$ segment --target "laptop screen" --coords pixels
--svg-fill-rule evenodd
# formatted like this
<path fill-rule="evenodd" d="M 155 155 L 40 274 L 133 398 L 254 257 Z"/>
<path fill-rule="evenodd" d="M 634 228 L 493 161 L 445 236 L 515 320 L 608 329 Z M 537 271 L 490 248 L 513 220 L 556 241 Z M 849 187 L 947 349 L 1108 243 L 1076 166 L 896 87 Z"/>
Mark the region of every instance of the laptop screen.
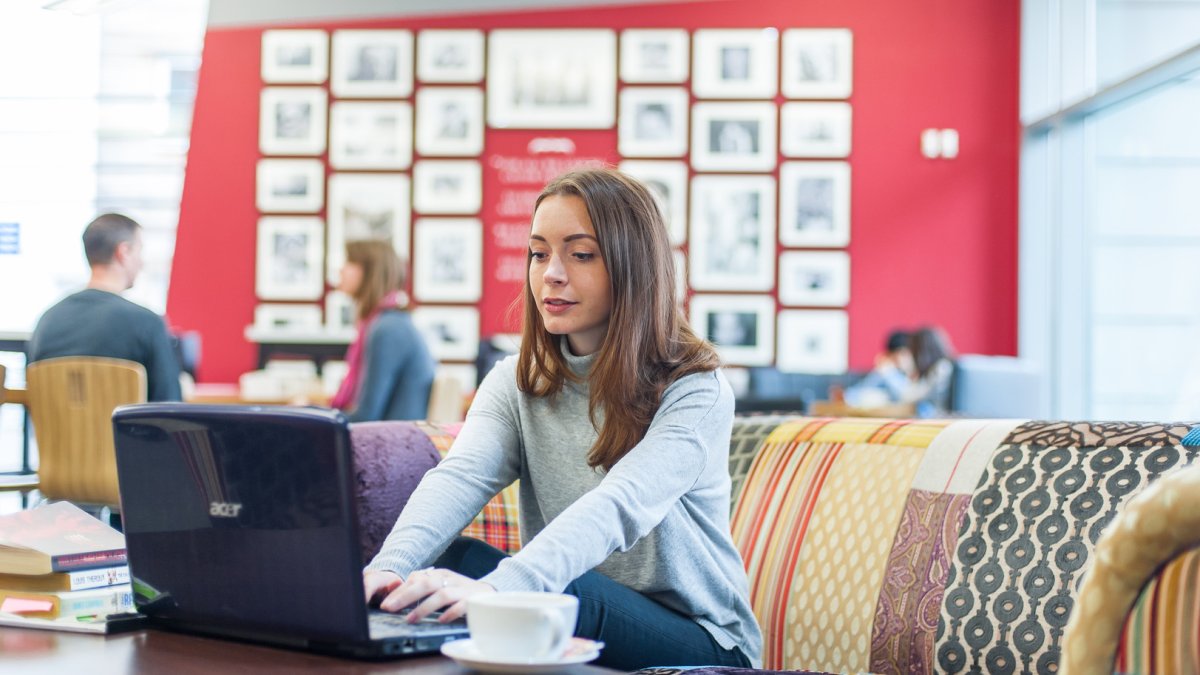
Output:
<path fill-rule="evenodd" d="M 121 407 L 113 415 L 123 520 L 136 602 L 143 613 L 174 622 L 230 633 L 249 632 L 335 641 L 365 639 L 367 632 L 353 491 L 354 477 L 348 428 L 342 415 L 328 410 L 153 403 Z"/>

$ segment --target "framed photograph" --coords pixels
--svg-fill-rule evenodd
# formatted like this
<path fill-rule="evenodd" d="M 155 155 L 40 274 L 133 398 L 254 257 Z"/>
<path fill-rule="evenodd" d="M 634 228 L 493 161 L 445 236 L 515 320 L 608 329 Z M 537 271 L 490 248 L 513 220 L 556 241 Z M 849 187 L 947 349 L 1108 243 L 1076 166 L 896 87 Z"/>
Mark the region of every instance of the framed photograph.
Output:
<path fill-rule="evenodd" d="M 265 213 L 317 213 L 324 204 L 325 168 L 319 159 L 263 159 L 258 162 L 256 172 L 256 204 L 259 211 Z"/>
<path fill-rule="evenodd" d="M 665 219 L 671 243 L 675 245 L 682 245 L 687 240 L 687 199 L 688 169 L 683 161 L 628 160 L 620 163 L 618 168 L 632 177 L 642 181 L 654 196 Z"/>
<path fill-rule="evenodd" d="M 332 43 L 332 60 L 331 89 L 333 96 L 341 98 L 406 98 L 413 93 L 413 34 L 407 30 L 338 30 L 333 32 Z"/>
<path fill-rule="evenodd" d="M 676 278 L 676 298 L 677 302 L 682 303 L 686 301 L 688 288 L 686 259 L 683 253 L 678 250 L 672 250 L 672 256 Z"/>
<path fill-rule="evenodd" d="M 332 104 L 331 119 L 329 159 L 331 166 L 338 169 L 405 169 L 411 165 L 413 125 L 411 104 L 404 102 L 353 102 L 339 101 Z"/>
<path fill-rule="evenodd" d="M 270 84 L 321 84 L 328 79 L 328 36 L 324 30 L 275 29 L 262 31 L 261 71 L 262 82 Z"/>
<path fill-rule="evenodd" d="M 778 31 L 773 28 L 757 29 L 703 29 L 695 31 L 693 43 L 692 91 L 698 98 L 753 99 L 771 99 L 777 94 L 778 54 Z"/>
<path fill-rule="evenodd" d="M 349 331 L 353 331 L 356 327 L 357 320 L 355 303 L 352 297 L 340 291 L 333 290 L 326 293 L 325 304 L 324 324 L 327 331 L 335 333 L 343 333 Z"/>
<path fill-rule="evenodd" d="M 780 170 L 780 222 L 779 239 L 784 246 L 807 247 L 845 247 L 850 242 L 850 166 L 844 162 L 784 162 Z"/>
<path fill-rule="evenodd" d="M 689 35 L 685 29 L 629 29 L 622 32 L 620 38 L 620 78 L 627 83 L 682 83 L 687 80 L 689 71 Z"/>
<path fill-rule="evenodd" d="M 439 364 L 436 369 L 435 374 L 435 378 L 443 377 L 452 379 L 457 381 L 461 388 L 461 392 L 465 395 L 476 390 L 478 379 L 477 369 L 475 365 L 469 364 L 456 364 Z"/>
<path fill-rule="evenodd" d="M 390 240 L 399 256 L 407 260 L 409 256 L 410 210 L 410 179 L 406 174 L 334 174 L 329 178 L 327 215 L 328 223 L 328 280 L 335 285 L 345 260 L 345 243 L 352 240 L 367 239 Z"/>
<path fill-rule="evenodd" d="M 256 294 L 262 300 L 318 300 L 324 291 L 322 268 L 324 236 L 322 222 L 318 217 L 277 217 L 267 216 L 258 220 L 256 267 Z"/>
<path fill-rule="evenodd" d="M 322 329 L 321 312 L 319 305 L 303 304 L 285 304 L 263 303 L 256 305 L 254 313 L 254 327 L 259 330 L 275 332 L 318 332 Z"/>
<path fill-rule="evenodd" d="M 466 218 L 424 218 L 416 221 L 414 228 L 413 283 L 414 295 L 419 302 L 478 302 L 481 296 L 482 280 L 482 225 L 479 220 Z"/>
<path fill-rule="evenodd" d="M 781 88 L 785 98 L 826 99 L 847 99 L 852 94 L 852 32 L 847 29 L 807 29 L 793 28 L 784 31 L 782 42 Z"/>
<path fill-rule="evenodd" d="M 844 158 L 849 156 L 851 149 L 851 127 L 852 113 L 850 104 L 839 102 L 788 102 L 781 107 L 780 136 L 781 153 L 787 157 Z"/>
<path fill-rule="evenodd" d="M 424 83 L 480 83 L 484 74 L 484 32 L 477 30 L 428 29 L 417 34 L 417 78 Z"/>
<path fill-rule="evenodd" d="M 780 304 L 787 306 L 827 307 L 843 307 L 848 304 L 850 292 L 850 256 L 842 251 L 786 251 L 779 256 L 779 274 L 778 295 Z"/>
<path fill-rule="evenodd" d="M 417 152 L 424 156 L 476 156 L 482 154 L 484 141 L 483 90 L 477 87 L 424 87 L 417 93 L 416 102 L 417 113 L 416 134 Z"/>
<path fill-rule="evenodd" d="M 473 160 L 423 160 L 416 163 L 413 170 L 413 194 L 414 210 L 419 213 L 431 215 L 467 215 L 479 213 L 482 205 L 482 174 L 480 162 Z"/>
<path fill-rule="evenodd" d="M 326 148 L 327 96 L 325 90 L 318 87 L 265 87 L 260 93 L 260 151 L 265 155 L 321 155 Z"/>
<path fill-rule="evenodd" d="M 620 111 L 618 129 L 618 148 L 621 155 L 628 157 L 681 157 L 688 153 L 687 121 L 689 109 L 689 99 L 685 89 L 678 87 L 625 87 L 620 94 Z"/>
<path fill-rule="evenodd" d="M 778 314 L 778 355 L 775 364 L 779 371 L 816 374 L 838 374 L 846 372 L 848 365 L 848 316 L 846 312 L 835 310 L 783 310 Z"/>
<path fill-rule="evenodd" d="M 745 103 L 698 103 L 693 108 L 691 161 L 694 168 L 701 171 L 772 171 L 777 163 L 776 137 L 777 108 L 773 103 L 765 102 Z"/>
<path fill-rule="evenodd" d="M 692 179 L 689 254 L 690 269 L 689 277 L 692 288 L 702 290 L 768 291 L 773 287 L 775 264 L 775 182 L 772 176 L 698 176 Z"/>
<path fill-rule="evenodd" d="M 752 295 L 694 295 L 691 300 L 689 316 L 692 328 L 698 334 L 714 344 L 724 362 L 733 365 L 758 366 L 770 365 L 773 359 L 775 339 L 774 331 L 775 313 L 775 301 L 770 296 Z"/>
<path fill-rule="evenodd" d="M 479 314 L 477 309 L 472 307 L 448 307 L 420 306 L 412 310 L 412 319 L 417 329 L 422 333 L 433 357 L 440 361 L 473 361 L 479 352 Z"/>
<path fill-rule="evenodd" d="M 498 128 L 553 129 L 608 129 L 614 126 L 616 94 L 616 40 L 614 31 L 603 29 L 546 29 L 524 30 L 500 29 L 491 32 L 488 39 L 487 91 L 487 119 L 490 126 Z"/>

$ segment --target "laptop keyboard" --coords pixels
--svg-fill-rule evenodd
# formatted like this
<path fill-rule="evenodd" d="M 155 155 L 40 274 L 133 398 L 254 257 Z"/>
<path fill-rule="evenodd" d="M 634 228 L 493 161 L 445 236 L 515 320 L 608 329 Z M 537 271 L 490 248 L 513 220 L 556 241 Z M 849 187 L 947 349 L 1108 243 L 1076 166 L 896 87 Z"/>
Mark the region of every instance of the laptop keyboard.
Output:
<path fill-rule="evenodd" d="M 436 612 L 413 624 L 407 623 L 407 616 L 410 610 L 406 609 L 399 613 L 392 613 L 374 610 L 370 611 L 368 618 L 371 638 L 377 638 L 465 631 L 467 626 L 464 619 L 460 619 L 444 624 L 436 621 L 440 613 Z"/>

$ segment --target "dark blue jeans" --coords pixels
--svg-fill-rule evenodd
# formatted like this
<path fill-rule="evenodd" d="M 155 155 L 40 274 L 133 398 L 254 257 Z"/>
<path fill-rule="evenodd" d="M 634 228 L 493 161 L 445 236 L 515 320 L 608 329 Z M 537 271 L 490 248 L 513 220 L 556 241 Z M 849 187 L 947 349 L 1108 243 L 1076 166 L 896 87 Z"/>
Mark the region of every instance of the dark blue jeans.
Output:
<path fill-rule="evenodd" d="M 604 642 L 605 646 L 595 664 L 627 671 L 654 666 L 715 665 L 749 667 L 749 661 L 738 648 L 724 649 L 712 637 L 707 630 L 691 619 L 595 571 L 589 571 L 569 584 L 563 592 L 579 598 L 579 612 L 575 635 Z M 452 570 L 469 577 L 478 579 L 493 571 L 506 554 L 482 541 L 459 536 L 433 565 Z"/>

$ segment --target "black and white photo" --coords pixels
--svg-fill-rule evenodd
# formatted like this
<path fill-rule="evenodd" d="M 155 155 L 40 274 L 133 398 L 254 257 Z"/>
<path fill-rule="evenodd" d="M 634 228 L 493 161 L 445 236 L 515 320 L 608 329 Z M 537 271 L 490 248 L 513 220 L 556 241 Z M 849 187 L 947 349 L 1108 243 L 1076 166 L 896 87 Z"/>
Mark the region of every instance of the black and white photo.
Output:
<path fill-rule="evenodd" d="M 411 95 L 413 88 L 413 43 L 412 32 L 405 30 L 337 30 L 332 34 L 332 62 L 331 91 L 336 98 L 404 98 Z"/>
<path fill-rule="evenodd" d="M 660 160 L 628 160 L 620 162 L 618 168 L 644 184 L 654 197 L 664 219 L 672 245 L 681 245 L 687 240 L 688 170 L 686 165 L 683 161 Z"/>
<path fill-rule="evenodd" d="M 477 83 L 483 80 L 484 72 L 484 35 L 482 31 L 470 29 L 427 29 L 417 34 L 417 77 L 423 83 Z"/>
<path fill-rule="evenodd" d="M 335 284 L 345 260 L 345 242 L 353 240 L 370 239 L 389 240 L 401 259 L 409 259 L 410 205 L 410 178 L 403 174 L 372 173 L 368 174 L 339 173 L 331 176 L 328 183 L 328 277 L 331 284 Z"/>
<path fill-rule="evenodd" d="M 416 299 L 420 302 L 476 302 L 480 299 L 482 287 L 482 226 L 479 220 L 466 218 L 424 218 L 416 221 L 414 226 L 413 289 Z"/>
<path fill-rule="evenodd" d="M 346 293 L 336 290 L 331 290 L 326 294 L 325 301 L 324 325 L 327 332 L 331 334 L 346 334 L 354 331 L 357 321 L 356 308 L 353 298 Z"/>
<path fill-rule="evenodd" d="M 693 107 L 691 160 L 693 167 L 699 171 L 769 171 L 775 168 L 777 159 L 776 142 L 777 109 L 773 103 L 765 102 L 733 103 L 697 103 Z"/>
<path fill-rule="evenodd" d="M 556 129 L 610 129 L 614 126 L 616 110 L 616 41 L 614 31 L 602 29 L 499 29 L 491 32 L 488 38 L 487 81 L 487 123 L 494 128 Z"/>
<path fill-rule="evenodd" d="M 260 94 L 260 126 L 259 141 L 260 151 L 265 155 L 321 155 L 326 149 L 327 96 L 324 89 L 317 87 L 265 87 Z"/>
<path fill-rule="evenodd" d="M 406 102 L 387 102 L 339 101 L 332 104 L 329 159 L 331 166 L 337 169 L 407 169 L 412 163 L 412 106 Z"/>
<path fill-rule="evenodd" d="M 779 239 L 784 246 L 803 247 L 844 247 L 850 243 L 850 167 L 846 162 L 826 161 L 807 162 L 784 162 L 780 170 L 780 224 Z"/>
<path fill-rule="evenodd" d="M 413 205 L 416 212 L 428 215 L 467 215 L 479 213 L 482 203 L 482 169 L 478 160 L 421 160 L 413 166 Z"/>
<path fill-rule="evenodd" d="M 770 296 L 758 295 L 708 295 L 700 294 L 692 297 L 689 312 L 689 318 L 693 330 L 716 346 L 723 362 L 733 365 L 758 366 L 770 365 L 773 358 L 775 338 L 774 332 L 775 302 Z"/>
<path fill-rule="evenodd" d="M 423 87 L 418 93 L 416 99 L 417 120 L 416 125 L 416 151 L 423 156 L 477 156 L 482 153 L 484 136 L 483 99 L 483 90 L 477 87 Z"/>
<path fill-rule="evenodd" d="M 844 158 L 849 156 L 851 149 L 851 123 L 852 113 L 850 104 L 839 102 L 788 102 L 781 107 L 780 133 L 781 152 L 785 157 L 802 158 Z"/>
<path fill-rule="evenodd" d="M 322 316 L 319 305 L 304 304 L 261 303 L 255 307 L 253 324 L 255 329 L 264 333 L 305 333 L 310 334 L 322 332 Z"/>
<path fill-rule="evenodd" d="M 776 366 L 780 371 L 815 374 L 840 374 L 848 370 L 848 314 L 843 310 L 783 310 L 778 313 L 778 338 Z"/>
<path fill-rule="evenodd" d="M 261 213 L 316 213 L 322 208 L 324 201 L 325 172 L 323 163 L 316 159 L 260 159 L 256 169 L 256 206 Z"/>
<path fill-rule="evenodd" d="M 779 256 L 778 296 L 781 305 L 795 307 L 843 307 L 848 304 L 850 292 L 850 257 L 845 251 L 786 251 Z"/>
<path fill-rule="evenodd" d="M 323 290 L 323 274 L 324 234 L 321 219 L 313 217 L 276 217 L 268 216 L 259 219 L 257 237 L 256 272 L 256 294 L 262 300 L 315 300 L 320 298 Z"/>
<path fill-rule="evenodd" d="M 423 305 L 412 310 L 413 323 L 423 336 L 433 357 L 440 361 L 471 361 L 477 356 L 479 349 L 479 310 L 473 307 L 447 307 Z"/>
<path fill-rule="evenodd" d="M 700 29 L 695 32 L 693 44 L 692 90 L 698 99 L 771 99 L 777 94 L 778 52 L 778 31 L 774 28 L 756 29 Z"/>
<path fill-rule="evenodd" d="M 689 251 L 689 277 L 692 288 L 702 290 L 769 291 L 774 286 L 775 256 L 775 182 L 772 176 L 697 176 L 692 179 Z"/>
<path fill-rule="evenodd" d="M 781 88 L 785 97 L 809 99 L 846 99 L 852 92 L 852 32 L 847 29 L 809 29 L 794 28 L 784 30 L 782 42 Z"/>
<path fill-rule="evenodd" d="M 625 83 L 653 84 L 682 83 L 687 80 L 689 71 L 689 34 L 683 29 L 629 29 L 622 32 L 620 38 L 620 77 Z"/>
<path fill-rule="evenodd" d="M 329 39 L 326 31 L 299 29 L 275 29 L 263 31 L 262 38 L 261 69 L 262 82 L 269 84 L 322 84 L 328 77 L 328 49 Z"/>
<path fill-rule="evenodd" d="M 620 110 L 618 130 L 618 148 L 621 155 L 627 157 L 683 157 L 688 151 L 688 96 L 685 89 L 678 87 L 625 87 L 620 94 Z"/>

